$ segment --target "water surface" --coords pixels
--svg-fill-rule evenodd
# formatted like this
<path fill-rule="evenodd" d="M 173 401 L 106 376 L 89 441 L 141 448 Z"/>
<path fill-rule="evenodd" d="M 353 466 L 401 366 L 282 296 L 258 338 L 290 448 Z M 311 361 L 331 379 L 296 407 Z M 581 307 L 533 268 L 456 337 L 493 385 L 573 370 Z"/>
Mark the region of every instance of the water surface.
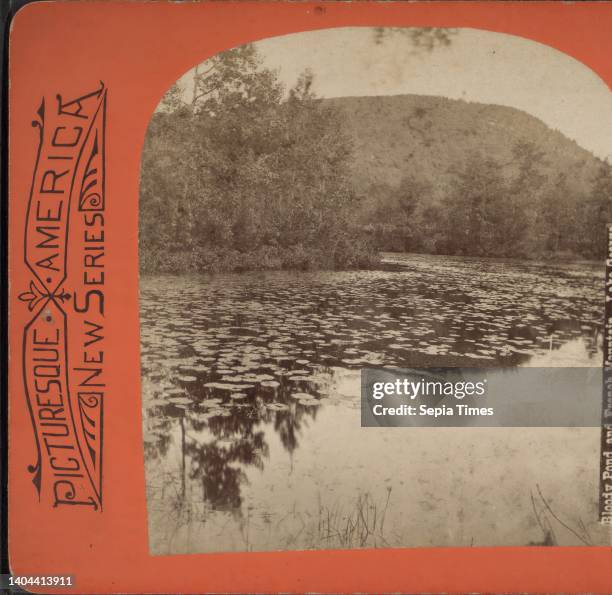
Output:
<path fill-rule="evenodd" d="M 556 544 L 608 544 L 611 536 L 597 522 L 598 428 L 360 428 L 360 368 L 367 366 L 601 366 L 603 268 L 592 265 L 555 265 L 425 256 L 389 255 L 386 271 L 294 273 L 281 272 L 202 276 L 143 277 L 141 281 L 142 393 L 150 545 L 153 554 L 325 548 Z"/>

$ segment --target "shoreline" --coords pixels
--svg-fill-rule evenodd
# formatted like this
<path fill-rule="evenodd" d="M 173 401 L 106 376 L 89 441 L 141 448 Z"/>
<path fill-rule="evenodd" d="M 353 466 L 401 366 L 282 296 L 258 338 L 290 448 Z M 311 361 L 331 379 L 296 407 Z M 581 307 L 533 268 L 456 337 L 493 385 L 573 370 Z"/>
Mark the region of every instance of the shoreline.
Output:
<path fill-rule="evenodd" d="M 139 270 L 139 278 L 143 278 L 163 276 L 204 275 L 235 275 L 279 272 L 300 274 L 305 273 L 321 273 L 369 271 L 384 271 L 407 268 L 411 265 L 406 259 L 425 259 L 429 258 L 439 260 L 494 263 L 529 266 L 581 266 L 604 269 L 606 262 L 597 260 L 553 258 L 547 259 L 540 257 L 529 259 L 477 256 L 450 255 L 410 252 L 388 252 L 384 251 L 378 253 L 378 263 L 367 267 L 329 268 L 270 267 L 248 268 L 241 270 L 230 269 L 213 271 L 182 269 L 171 271 L 163 271 Z"/>

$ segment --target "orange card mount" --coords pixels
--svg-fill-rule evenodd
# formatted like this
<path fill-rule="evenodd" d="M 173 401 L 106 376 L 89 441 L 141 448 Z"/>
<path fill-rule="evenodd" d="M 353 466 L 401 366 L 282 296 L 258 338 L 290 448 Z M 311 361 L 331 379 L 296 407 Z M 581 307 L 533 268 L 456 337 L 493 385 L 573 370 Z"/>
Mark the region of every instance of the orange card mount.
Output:
<path fill-rule="evenodd" d="M 9 548 L 11 572 L 17 576 L 71 575 L 73 587 L 39 589 L 43 592 L 398 592 L 612 591 L 612 550 L 597 519 L 598 483 L 584 531 L 564 543 L 545 527 L 546 538 L 531 546 L 508 539 L 458 537 L 441 521 L 434 541 L 373 541 L 369 532 L 360 543 L 334 541 L 331 547 L 306 548 L 295 533 L 296 547 L 271 541 L 260 547 L 249 540 L 262 538 L 235 509 L 249 511 L 244 492 L 231 491 L 247 476 L 256 500 L 265 457 L 284 470 L 275 453 L 289 450 L 297 475 L 304 464 L 286 427 L 286 411 L 314 424 L 314 398 L 304 387 L 290 396 L 298 405 L 256 400 L 252 410 L 268 410 L 253 422 L 238 416 L 236 423 L 251 442 L 231 442 L 226 426 L 210 424 L 211 416 L 228 417 L 220 407 L 249 399 L 255 381 L 276 394 L 285 386 L 278 373 L 245 371 L 230 402 L 210 391 L 229 392 L 222 371 L 232 370 L 231 351 L 246 343 L 237 339 L 219 360 L 219 336 L 230 342 L 231 328 L 213 339 L 202 330 L 198 355 L 182 343 L 191 323 L 151 331 L 150 312 L 156 321 L 193 308 L 186 297 L 197 290 L 164 279 L 160 309 L 148 310 L 146 279 L 139 287 L 139 271 L 160 261 L 139 262 L 139 234 L 156 218 L 162 245 L 184 244 L 184 236 L 171 237 L 174 221 L 162 211 L 139 212 L 139 197 L 164 181 L 145 173 L 166 167 L 163 152 L 150 153 L 155 116 L 177 109 L 170 90 L 187 73 L 195 73 L 194 83 L 184 83 L 177 101 L 220 118 L 198 94 L 201 63 L 234 48 L 294 34 L 349 28 L 366 32 L 402 29 L 471 31 L 470 35 L 499 33 L 563 53 L 609 87 L 612 82 L 612 10 L 608 3 L 388 2 L 37 2 L 23 7 L 11 22 L 9 48 Z M 224 519 L 226 541 L 218 548 L 206 538 L 210 529 L 200 526 L 198 535 L 179 532 L 169 537 L 159 529 L 172 510 L 168 496 L 152 491 L 157 472 L 175 465 L 183 479 L 169 486 L 182 497 L 204 486 L 212 521 Z M 188 423 L 181 413 L 207 365 L 208 356 L 222 372 L 207 382 L 207 391 Z M 154 403 L 145 411 L 158 411 L 158 386 L 169 392 L 164 428 L 143 426 L 143 401 Z M 198 459 L 185 445 L 217 427 L 227 440 Z M 350 445 L 366 450 L 378 438 L 356 422 L 351 442 L 335 445 L 336 452 Z M 226 297 L 229 315 L 242 303 L 229 291 L 235 286 L 216 277 L 209 286 Z M 307 356 L 290 365 L 289 381 L 300 387 L 310 363 Z M 179 385 L 170 387 L 154 376 L 162 367 L 176 364 Z M 520 524 L 527 536 L 551 501 L 536 491 L 542 501 L 533 520 Z M 290 472 L 275 487 L 309 493 L 306 483 L 292 485 Z M 458 473 L 469 487 L 471 472 L 456 451 Z M 552 451 L 546 455 L 558 476 L 563 474 L 563 461 Z M 439 497 L 452 501 L 460 483 L 450 482 Z M 384 501 L 360 499 L 371 510 L 383 511 Z M 294 92 L 307 99 L 310 86 L 306 77 Z M 163 452 L 163 464 L 152 463 L 147 448 Z M 152 346 L 163 344 L 165 350 L 159 360 L 151 360 Z M 252 338 L 263 332 L 259 323 L 241 333 Z M 148 256 L 165 254 L 152 237 Z M 605 146 L 588 148 L 605 162 Z M 485 463 L 491 474 L 496 474 L 496 456 Z M 169 271 L 182 267 L 182 260 L 164 263 Z M 253 163 L 249 175 L 258 176 L 263 162 Z M 210 462 L 225 456 L 222 473 Z M 427 135 L 418 118 L 407 123 Z M 496 444 L 497 459 L 504 458 L 504 444 Z M 317 135 L 316 127 L 304 127 L 302 134 Z M 217 327 L 208 311 L 206 330 Z M 247 539 L 239 548 L 232 532 Z M 320 295 L 330 286 L 319 285 L 312 295 Z M 333 190 L 341 198 L 344 187 L 339 183 Z M 555 538 L 562 547 L 543 547 Z M 273 84 L 264 100 L 276 97 Z M 202 516 L 202 509 L 192 508 L 188 514 Z M 450 508 L 449 516 L 461 516 L 459 509 Z M 325 148 L 339 135 L 327 135 Z M 316 421 L 323 433 L 324 413 Z M 191 216 L 181 210 L 177 222 Z M 593 473 L 583 480 L 596 485 Z M 250 65 L 248 52 L 238 57 Z M 332 304 L 340 294 L 326 294 Z M 209 258 L 202 249 L 197 262 Z M 254 178 L 263 187 L 270 179 Z M 279 254 L 267 251 L 271 263 Z"/>

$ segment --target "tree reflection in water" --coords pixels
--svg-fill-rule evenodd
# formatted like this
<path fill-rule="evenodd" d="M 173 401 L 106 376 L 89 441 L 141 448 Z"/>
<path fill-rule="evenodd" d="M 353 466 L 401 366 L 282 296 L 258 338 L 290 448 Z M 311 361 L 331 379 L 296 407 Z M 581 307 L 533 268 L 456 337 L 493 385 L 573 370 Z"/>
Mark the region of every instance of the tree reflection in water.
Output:
<path fill-rule="evenodd" d="M 235 515 L 242 515 L 242 487 L 248 480 L 244 469 L 251 467 L 262 471 L 269 454 L 269 448 L 262 425 L 273 427 L 286 451 L 292 455 L 299 445 L 299 436 L 308 419 L 316 418 L 318 403 L 314 402 L 304 405 L 291 398 L 288 390 L 280 390 L 275 393 L 274 402 L 265 403 L 261 396 L 252 395 L 248 401 L 234 404 L 229 397 L 212 411 L 207 411 L 194 405 L 188 408 L 183 405 L 154 405 L 147 410 L 147 420 L 149 424 L 148 438 L 145 443 L 145 454 L 149 462 L 160 461 L 167 457 L 172 437 L 172 428 L 178 429 L 178 448 L 180 456 L 180 488 L 177 505 L 183 505 L 187 496 L 186 483 L 188 479 L 202 484 L 201 498 L 212 510 L 227 511 Z M 266 405 L 271 406 L 280 410 L 270 410 Z"/>

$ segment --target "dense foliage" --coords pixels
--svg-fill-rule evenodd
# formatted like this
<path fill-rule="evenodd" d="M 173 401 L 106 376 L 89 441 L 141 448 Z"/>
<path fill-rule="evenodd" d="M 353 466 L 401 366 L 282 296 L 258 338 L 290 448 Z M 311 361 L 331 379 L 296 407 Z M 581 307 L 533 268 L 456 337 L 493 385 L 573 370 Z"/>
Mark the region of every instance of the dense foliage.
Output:
<path fill-rule="evenodd" d="M 363 231 L 373 237 L 378 250 L 417 252 L 436 254 L 494 257 L 568 259 L 603 259 L 607 246 L 606 223 L 612 223 L 612 169 L 606 162 L 601 162 L 587 190 L 581 191 L 572 186 L 568 174 L 560 173 L 551 180 L 541 173 L 541 156 L 532 145 L 519 143 L 514 149 L 511 173 L 495 158 L 477 153 L 470 154 L 462 166 L 454 169 L 454 181 L 440 197 L 436 196 L 430 183 L 409 174 L 395 187 L 375 185 L 362 214 Z"/>
<path fill-rule="evenodd" d="M 377 257 L 353 223 L 356 196 L 352 189 L 350 169 L 351 145 L 343 130 L 341 117 L 335 108 L 323 105 L 311 92 L 312 74 L 305 72 L 285 97 L 273 71 L 261 67 L 255 49 L 248 45 L 221 54 L 210 60 L 204 70 L 195 74 L 192 104 L 185 104 L 177 87 L 170 90 L 152 119 L 143 152 L 140 199 L 140 259 L 142 271 L 208 271 L 271 268 L 347 268 L 369 266 Z"/>
<path fill-rule="evenodd" d="M 605 224 L 612 221 L 612 168 L 535 118 L 517 110 L 441 98 L 410 96 L 317 99 L 312 92 L 312 73 L 304 72 L 289 92 L 283 91 L 275 73 L 263 67 L 253 46 L 248 45 L 219 54 L 194 71 L 191 99 L 175 85 L 166 95 L 150 122 L 143 152 L 140 195 L 140 265 L 143 272 L 228 271 L 255 269 L 355 268 L 376 265 L 378 251 L 400 251 L 473 256 L 531 258 L 602 258 L 606 249 Z M 447 36 L 430 42 L 445 45 Z"/>

